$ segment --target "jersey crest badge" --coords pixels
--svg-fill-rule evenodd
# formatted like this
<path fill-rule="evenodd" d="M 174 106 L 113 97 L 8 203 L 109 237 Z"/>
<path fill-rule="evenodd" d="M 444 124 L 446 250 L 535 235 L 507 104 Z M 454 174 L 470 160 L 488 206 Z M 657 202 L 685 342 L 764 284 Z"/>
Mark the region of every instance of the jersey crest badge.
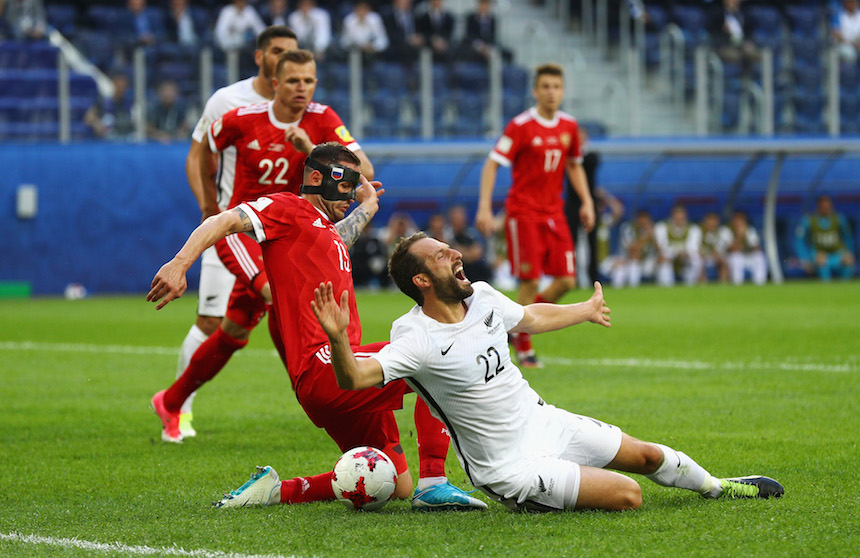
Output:
<path fill-rule="evenodd" d="M 326 229 L 324 228 L 328 228 L 322 223 L 321 218 L 318 217 L 312 224 L 314 227 L 321 228 Z"/>
<path fill-rule="evenodd" d="M 254 140 L 247 144 L 247 148 L 253 150 L 259 150 L 261 149 L 259 141 L 255 138 Z"/>
<path fill-rule="evenodd" d="M 568 133 L 565 133 L 561 134 L 560 139 L 562 146 L 566 148 L 570 146 L 572 138 L 570 134 Z"/>
<path fill-rule="evenodd" d="M 485 325 L 489 328 L 491 328 L 494 314 L 494 308 L 487 317 L 483 320 Z"/>

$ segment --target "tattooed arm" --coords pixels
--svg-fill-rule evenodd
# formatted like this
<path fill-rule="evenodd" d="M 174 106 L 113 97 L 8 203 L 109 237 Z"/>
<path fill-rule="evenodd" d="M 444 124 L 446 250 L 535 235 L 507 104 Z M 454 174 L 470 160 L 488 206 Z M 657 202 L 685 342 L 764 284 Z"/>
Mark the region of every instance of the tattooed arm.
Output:
<path fill-rule="evenodd" d="M 172 300 L 181 297 L 187 287 L 186 274 L 191 265 L 196 261 L 205 249 L 213 245 L 219 240 L 233 233 L 252 231 L 253 227 L 251 220 L 243 210 L 237 207 L 229 211 L 223 212 L 208 218 L 192 232 L 185 244 L 172 260 L 165 264 L 157 273 L 151 282 L 151 289 L 146 297 L 147 301 L 156 302 L 164 298 L 158 305 L 157 310 L 161 308 Z"/>
<path fill-rule="evenodd" d="M 384 193 L 384 189 L 377 189 L 381 184 L 379 181 L 369 182 L 362 174 L 361 179 L 361 184 L 356 190 L 356 196 L 360 204 L 350 215 L 336 224 L 336 227 L 342 239 L 348 248 L 354 244 L 367 224 L 378 211 L 378 197 Z"/>

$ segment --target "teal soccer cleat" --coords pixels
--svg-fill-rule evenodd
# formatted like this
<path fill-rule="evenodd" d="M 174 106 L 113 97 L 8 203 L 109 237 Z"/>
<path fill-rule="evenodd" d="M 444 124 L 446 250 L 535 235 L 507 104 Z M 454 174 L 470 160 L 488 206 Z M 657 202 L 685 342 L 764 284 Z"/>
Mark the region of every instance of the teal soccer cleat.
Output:
<path fill-rule="evenodd" d="M 258 465 L 257 470 L 245 484 L 227 494 L 220 500 L 214 503 L 214 508 L 232 508 L 275 504 L 279 503 L 281 482 L 277 473 L 271 466 L 259 467 Z"/>
<path fill-rule="evenodd" d="M 466 511 L 487 508 L 487 504 L 475 498 L 471 497 L 468 493 L 446 481 L 429 487 L 419 492 L 417 488 L 412 500 L 412 509 L 422 511 L 438 511 L 449 510 Z"/>

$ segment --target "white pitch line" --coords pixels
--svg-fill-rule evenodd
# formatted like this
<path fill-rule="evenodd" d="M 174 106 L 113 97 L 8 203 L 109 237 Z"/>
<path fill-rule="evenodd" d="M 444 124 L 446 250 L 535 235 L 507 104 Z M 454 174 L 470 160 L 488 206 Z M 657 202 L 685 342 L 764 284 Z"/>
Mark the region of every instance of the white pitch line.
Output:
<path fill-rule="evenodd" d="M 45 545 L 66 548 L 76 548 L 92 552 L 117 553 L 128 555 L 140 555 L 151 556 L 155 555 L 203 558 L 288 558 L 282 555 L 267 554 L 262 555 L 215 551 L 202 549 L 188 550 L 178 547 L 165 547 L 157 548 L 145 546 L 130 546 L 118 542 L 110 543 L 101 543 L 71 538 L 48 537 L 36 535 L 25 535 L 13 532 L 8 534 L 0 533 L 0 540 L 33 545 Z"/>
<path fill-rule="evenodd" d="M 578 359 L 547 356 L 542 358 L 546 363 L 567 366 L 595 366 L 622 367 L 642 369 L 689 369 L 699 370 L 708 369 L 731 370 L 769 370 L 846 373 L 860 371 L 860 361 L 853 356 L 840 363 L 803 362 L 795 360 L 769 362 L 760 360 L 712 362 L 693 360 L 685 360 L 626 358 Z M 26 341 L 21 342 L 8 341 L 0 343 L 0 351 L 75 352 L 140 355 L 177 356 L 178 347 L 112 345 L 69 343 L 49 343 Z M 244 349 L 239 353 L 251 356 L 278 357 L 274 349 Z"/>

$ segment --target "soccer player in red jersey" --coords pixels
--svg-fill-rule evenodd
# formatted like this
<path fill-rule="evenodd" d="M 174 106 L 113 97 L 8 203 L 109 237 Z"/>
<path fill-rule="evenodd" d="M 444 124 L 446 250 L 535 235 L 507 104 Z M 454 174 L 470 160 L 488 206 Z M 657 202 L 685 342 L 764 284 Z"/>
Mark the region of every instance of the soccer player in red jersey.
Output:
<path fill-rule="evenodd" d="M 314 424 L 325 429 L 343 451 L 362 444 L 380 448 L 394 461 L 399 475 L 394 497 L 405 498 L 411 493 L 412 484 L 393 411 L 402 407 L 402 396 L 410 390 L 403 382 L 394 382 L 384 388 L 359 392 L 339 389 L 331 365 L 329 342 L 313 313 L 314 289 L 326 281 L 351 294 L 349 340 L 358 354 L 376 354 L 385 343 L 361 346 L 361 328 L 356 308 L 348 247 L 378 209 L 376 185 L 360 175 L 360 159 L 342 144 L 331 142 L 315 147 L 305 165 L 302 198 L 289 193 L 275 193 L 239 205 L 207 220 L 194 231 L 178 254 L 157 272 L 146 300 L 159 301 L 158 309 L 184 293 L 186 271 L 205 249 L 233 233 L 250 233 L 261 246 L 265 269 L 271 281 L 271 291 L 290 378 L 298 400 Z M 444 468 L 449 439 L 440 421 L 430 416 L 426 403 L 416 404 L 415 416 L 419 443 L 420 481 L 412 502 L 415 509 L 483 509 L 487 505 L 446 482 Z M 221 499 L 217 507 L 238 507 L 257 504 L 294 503 L 334 499 L 330 471 L 317 476 L 297 478 L 281 482 L 272 467 L 259 468 L 250 481 Z M 361 202 L 346 221 L 340 221 L 355 197 Z"/>
<path fill-rule="evenodd" d="M 580 216 L 585 229 L 591 231 L 595 222 L 594 206 L 581 164 L 582 156 L 577 123 L 573 117 L 559 110 L 564 94 L 563 70 L 553 63 L 537 67 L 533 91 L 537 105 L 511 119 L 482 168 L 476 226 L 485 235 L 491 235 L 495 229 L 492 205 L 492 196 L 499 166 L 512 167 L 512 184 L 505 203 L 508 255 L 512 273 L 520 282 L 517 302 L 524 305 L 536 302 L 555 302 L 575 286 L 574 246 L 564 212 L 563 181 L 565 172 L 582 202 Z M 529 334 L 511 335 L 520 366 L 527 368 L 541 366 L 534 353 Z M 538 293 L 540 277 L 544 274 L 552 276 L 554 280 L 544 291 Z"/>
<path fill-rule="evenodd" d="M 356 153 L 368 177 L 373 175 L 373 166 L 332 108 L 312 101 L 316 83 L 316 65 L 311 52 L 303 50 L 292 50 L 280 54 L 273 76 L 274 101 L 230 110 L 211 124 L 199 159 L 204 195 L 208 199 L 216 193 L 214 177 L 206 169 L 212 153 L 235 151 L 233 171 L 234 177 L 228 208 L 270 193 L 285 191 L 297 193 L 301 184 L 304 159 L 317 142 L 337 141 Z M 195 351 L 182 375 L 166 390 L 153 396 L 153 406 L 163 423 L 162 440 L 180 443 L 183 439 L 177 415 L 185 401 L 204 383 L 214 378 L 235 352 L 246 345 L 252 331 L 265 314 L 271 295 L 259 245 L 243 234 L 222 239 L 215 246 L 219 258 L 236 278 L 225 315 L 218 329 Z M 271 336 L 283 360 L 284 355 L 276 320 L 269 319 Z M 217 207 L 215 200 L 210 198 L 206 206 Z"/>
<path fill-rule="evenodd" d="M 255 60 L 260 69 L 256 75 L 219 89 L 210 97 L 192 134 L 192 140 L 186 159 L 186 172 L 189 185 L 200 207 L 202 220 L 225 209 L 232 196 L 235 173 L 236 150 L 229 148 L 220 153 L 220 159 L 205 151 L 207 131 L 211 124 L 229 110 L 239 107 L 269 101 L 275 96 L 272 81 L 276 69 L 278 57 L 282 52 L 298 48 L 296 34 L 285 26 L 269 26 L 257 36 Z M 197 317 L 182 343 L 177 364 L 177 378 L 185 371 L 193 355 L 203 342 L 217 330 L 225 313 L 235 277 L 221 262 L 214 247 L 203 253 L 201 264 Z M 180 417 L 180 431 L 185 438 L 196 434 L 191 424 L 193 393 L 183 404 Z M 203 176 L 211 177 L 218 176 L 217 192 L 205 197 Z M 206 187 L 213 187 L 210 180 Z"/>

